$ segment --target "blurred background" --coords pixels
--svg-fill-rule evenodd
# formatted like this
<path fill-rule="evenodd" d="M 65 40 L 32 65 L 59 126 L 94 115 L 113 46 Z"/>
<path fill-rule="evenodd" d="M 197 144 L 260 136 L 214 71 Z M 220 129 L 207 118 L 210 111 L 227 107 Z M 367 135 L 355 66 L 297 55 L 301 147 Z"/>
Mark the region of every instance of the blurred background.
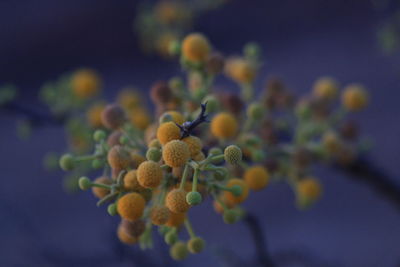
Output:
<path fill-rule="evenodd" d="M 231 0 L 221 7 L 203 14 L 196 19 L 192 29 L 206 34 L 215 48 L 226 54 L 239 53 L 246 42 L 255 41 L 262 45 L 264 63 L 261 76 L 279 75 L 296 94 L 308 91 L 317 77 L 328 75 L 337 78 L 341 83 L 360 82 L 367 87 L 371 96 L 371 106 L 357 117 L 363 132 L 375 142 L 369 157 L 373 162 L 399 183 L 400 135 L 399 111 L 400 52 L 386 53 L 379 43 L 379 29 L 398 7 L 397 0 L 379 9 L 383 1 L 352 0 L 300 1 Z M 248 229 L 242 223 L 226 226 L 214 213 L 211 203 L 197 207 L 191 213 L 194 226 L 210 245 L 205 252 L 178 263 L 169 260 L 167 248 L 160 240 L 156 240 L 156 250 L 143 252 L 136 248 L 120 246 L 114 233 L 117 220 L 105 214 L 104 208 L 96 208 L 94 197 L 90 194 L 80 193 L 73 195 L 65 193 L 62 186 L 62 172 L 50 173 L 44 170 L 42 160 L 47 151 L 65 152 L 64 130 L 59 126 L 36 128 L 29 141 L 21 141 L 15 134 L 15 117 L 0 112 L 0 175 L 1 179 L 0 194 L 0 266 L 235 266 L 224 259 L 224 254 L 233 254 L 234 258 L 251 262 L 255 253 Z M 42 84 L 78 67 L 92 67 L 103 76 L 105 95 L 111 100 L 120 88 L 132 84 L 146 94 L 154 80 L 167 79 L 180 71 L 179 63 L 141 52 L 133 24 L 140 1 L 73 0 L 65 1 L 15 1 L 1 0 L 0 5 L 0 83 L 14 83 L 20 90 L 20 104 L 46 111 L 36 98 Z M 323 199 L 308 211 L 298 211 L 293 204 L 294 196 L 286 185 L 280 184 L 269 187 L 263 194 L 255 194 L 244 204 L 247 209 L 258 216 L 272 256 L 283 261 L 294 257 L 293 263 L 281 266 L 400 266 L 400 211 L 380 198 L 367 187 L 351 180 L 342 173 L 333 169 L 321 168 L 316 170 L 325 188 Z M 265 80 L 259 80 L 259 88 L 263 86 Z"/>

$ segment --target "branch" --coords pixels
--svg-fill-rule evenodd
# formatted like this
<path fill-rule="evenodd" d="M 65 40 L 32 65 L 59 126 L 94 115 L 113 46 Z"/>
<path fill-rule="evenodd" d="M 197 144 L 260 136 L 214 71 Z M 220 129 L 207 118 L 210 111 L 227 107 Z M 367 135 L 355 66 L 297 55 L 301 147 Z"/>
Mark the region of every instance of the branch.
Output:
<path fill-rule="evenodd" d="M 247 213 L 243 219 L 243 221 L 246 225 L 250 232 L 255 246 L 257 260 L 260 265 L 260 266 L 271 267 L 275 266 L 268 252 L 267 245 L 265 239 L 265 235 L 261 226 L 258 220 L 254 215 Z"/>
<path fill-rule="evenodd" d="M 375 165 L 370 161 L 362 158 L 358 158 L 358 159 L 349 165 L 345 165 L 335 164 L 332 166 L 348 174 L 350 178 L 357 181 L 362 182 L 370 186 L 378 194 L 385 199 L 393 204 L 396 208 L 400 210 L 400 185 L 388 176 L 389 175 Z"/>

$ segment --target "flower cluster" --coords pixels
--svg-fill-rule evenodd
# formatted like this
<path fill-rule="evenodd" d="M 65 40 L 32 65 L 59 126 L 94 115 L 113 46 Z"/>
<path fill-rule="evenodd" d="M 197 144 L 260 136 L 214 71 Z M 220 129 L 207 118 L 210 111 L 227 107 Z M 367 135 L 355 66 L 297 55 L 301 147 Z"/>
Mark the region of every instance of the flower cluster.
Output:
<path fill-rule="evenodd" d="M 88 155 L 66 154 L 59 159 L 61 168 L 69 171 L 85 166 L 104 170 L 97 179 L 89 179 L 86 175 L 79 179 L 79 187 L 83 190 L 91 190 L 98 199 L 98 205 L 106 204 L 109 215 L 122 217 L 117 232 L 119 239 L 126 244 L 139 243 L 142 248 L 152 247 L 152 228 L 156 226 L 170 248 L 171 257 L 177 260 L 184 259 L 189 253 L 200 253 L 205 246 L 205 241 L 194 232 L 189 219 L 188 213 L 192 207 L 202 204 L 208 198 L 213 200 L 215 210 L 228 225 L 237 221 L 246 213 L 240 206 L 252 192 L 258 192 L 274 182 L 285 182 L 292 188 L 299 208 L 307 208 L 318 200 L 322 192 L 321 184 L 312 172 L 312 165 L 319 163 L 328 163 L 350 164 L 365 147 L 366 143 L 359 139 L 356 124 L 346 119 L 346 114 L 362 110 L 368 103 L 368 94 L 361 84 L 349 84 L 340 92 L 338 83 L 331 78 L 324 77 L 316 81 L 310 94 L 297 99 L 278 78 L 269 78 L 265 90 L 255 90 L 254 84 L 261 67 L 261 48 L 255 43 L 246 44 L 242 55 L 226 58 L 216 51 L 206 37 L 199 33 L 191 33 L 175 46 L 175 55 L 179 55 L 181 64 L 187 75 L 187 85 L 181 77 L 174 77 L 167 81 L 156 81 L 150 90 L 150 97 L 155 106 L 154 120 L 141 104 L 140 95 L 132 91 L 123 91 L 118 95 L 116 103 L 105 105 L 96 104 L 89 108 L 87 118 L 93 129 L 94 152 Z M 83 99 L 93 94 L 92 86 L 97 83 L 96 79 L 86 80 L 89 73 L 74 76 L 74 93 Z M 240 93 L 216 90 L 216 79 L 222 75 L 230 78 L 239 89 Z M 178 231 L 184 226 L 189 235 L 189 240 L 183 242 Z"/>

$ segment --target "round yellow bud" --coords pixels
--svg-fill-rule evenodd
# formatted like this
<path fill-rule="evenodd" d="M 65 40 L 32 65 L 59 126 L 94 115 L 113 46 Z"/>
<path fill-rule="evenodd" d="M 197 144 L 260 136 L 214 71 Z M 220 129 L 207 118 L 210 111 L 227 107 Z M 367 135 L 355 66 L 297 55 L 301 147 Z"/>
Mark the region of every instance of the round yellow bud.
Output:
<path fill-rule="evenodd" d="M 180 139 L 181 135 L 181 134 L 180 130 L 178 126 L 176 126 L 174 122 L 167 122 L 162 124 L 161 124 L 157 130 L 157 138 L 163 146 L 164 145 L 173 140 L 175 140 Z"/>
<path fill-rule="evenodd" d="M 268 171 L 262 166 L 257 165 L 259 166 L 253 166 L 247 169 L 244 174 L 244 179 L 249 188 L 255 191 L 257 191 L 262 189 L 267 186 L 270 177 Z"/>
<path fill-rule="evenodd" d="M 226 67 L 226 73 L 230 78 L 238 83 L 242 83 L 247 84 L 253 82 L 256 76 L 256 68 L 248 61 L 244 59 L 240 58 L 236 58 L 228 61 Z"/>
<path fill-rule="evenodd" d="M 169 142 L 163 147 L 162 156 L 165 163 L 166 164 L 171 167 L 180 167 L 184 165 L 189 160 L 190 156 L 190 151 L 188 146 L 185 142 L 178 140 L 174 140 Z"/>
<path fill-rule="evenodd" d="M 99 77 L 97 73 L 93 70 L 89 69 L 83 69 L 76 71 L 73 75 L 71 80 L 71 84 L 73 92 L 78 98 L 85 99 L 89 98 L 95 95 L 99 92 L 101 86 L 101 82 Z"/>
<path fill-rule="evenodd" d="M 186 143 L 188 145 L 190 152 L 190 154 L 192 158 L 196 155 L 200 153 L 203 146 L 201 141 L 198 137 L 194 136 L 191 136 L 184 138 L 182 141 Z"/>
<path fill-rule="evenodd" d="M 152 209 L 151 216 L 151 220 L 153 224 L 158 225 L 162 225 L 166 224 L 170 217 L 171 213 L 169 209 L 167 207 L 163 206 L 156 206 Z"/>
<path fill-rule="evenodd" d="M 322 193 L 322 189 L 320 184 L 316 179 L 312 178 L 307 178 L 300 180 L 297 184 L 297 191 L 299 204 L 302 206 L 306 206 L 316 201 L 320 197 Z"/>
<path fill-rule="evenodd" d="M 185 213 L 189 210 L 190 206 L 186 201 L 186 191 L 182 189 L 173 189 L 167 194 L 166 201 L 166 205 L 169 210 L 175 213 Z"/>
<path fill-rule="evenodd" d="M 103 104 L 96 104 L 92 106 L 91 106 L 87 112 L 86 115 L 88 123 L 94 128 L 98 128 L 102 126 L 102 122 L 101 115 L 105 107 L 105 105 Z"/>
<path fill-rule="evenodd" d="M 231 138 L 235 136 L 237 133 L 238 129 L 238 125 L 237 121 L 233 115 L 229 113 L 225 112 L 221 112 L 214 117 L 211 122 L 211 132 L 215 137 L 223 139 L 227 138 Z"/>
<path fill-rule="evenodd" d="M 137 109 L 139 108 L 132 110 L 130 114 L 130 120 L 132 124 L 136 127 L 141 130 L 144 130 L 150 125 L 151 119 L 148 113 L 148 112 L 143 109 Z"/>
<path fill-rule="evenodd" d="M 117 203 L 117 210 L 119 215 L 123 218 L 127 220 L 132 221 L 139 219 L 142 216 L 145 205 L 145 201 L 144 199 L 140 194 L 136 193 L 128 193 L 119 199 Z"/>
<path fill-rule="evenodd" d="M 184 117 L 180 112 L 176 111 L 167 111 L 166 114 L 170 115 L 172 117 L 172 121 L 178 124 L 182 125 L 185 121 Z"/>
<path fill-rule="evenodd" d="M 338 83 L 333 79 L 329 77 L 322 77 L 315 82 L 313 88 L 313 95 L 317 97 L 317 98 L 326 99 L 333 99 L 337 96 L 338 92 Z"/>
<path fill-rule="evenodd" d="M 351 84 L 345 88 L 343 93 L 342 96 L 342 104 L 347 110 L 352 111 L 358 111 L 362 109 L 367 106 L 368 102 L 368 95 L 364 87 L 360 85 L 356 84 Z"/>
<path fill-rule="evenodd" d="M 210 46 L 209 42 L 205 36 L 199 33 L 192 33 L 185 37 L 185 38 L 182 43 L 182 53 L 185 58 L 190 61 L 197 62 L 204 62 L 207 58 L 210 52 Z"/>
<path fill-rule="evenodd" d="M 140 185 L 145 188 L 156 188 L 160 183 L 163 177 L 163 173 L 161 168 L 159 164 L 155 162 L 151 161 L 146 161 L 142 163 L 138 166 L 137 173 L 137 178 Z"/>
<path fill-rule="evenodd" d="M 132 191 L 141 192 L 145 190 L 145 188 L 140 185 L 137 178 L 137 171 L 135 170 L 130 170 L 125 176 L 123 180 L 124 182 L 123 186 L 125 191 Z"/>

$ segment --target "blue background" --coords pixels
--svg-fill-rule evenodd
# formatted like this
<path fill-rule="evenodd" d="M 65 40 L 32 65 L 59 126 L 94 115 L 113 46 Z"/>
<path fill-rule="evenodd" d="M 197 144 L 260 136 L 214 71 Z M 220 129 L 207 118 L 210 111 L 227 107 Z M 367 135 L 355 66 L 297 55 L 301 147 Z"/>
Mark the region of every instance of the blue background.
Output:
<path fill-rule="evenodd" d="M 332 75 L 342 83 L 361 82 L 367 87 L 371 96 L 371 106 L 357 117 L 364 133 L 374 140 L 375 145 L 369 158 L 398 181 L 400 152 L 399 96 L 400 74 L 399 55 L 386 56 L 380 51 L 376 38 L 376 31 L 381 22 L 388 14 L 376 11 L 370 2 L 365 0 L 289 1 L 235 0 L 225 7 L 201 16 L 194 29 L 208 35 L 215 48 L 228 54 L 238 53 L 247 41 L 252 40 L 262 44 L 264 51 L 263 75 L 279 74 L 297 94 L 307 91 L 318 76 Z M 157 241 L 155 250 L 143 253 L 136 248 L 126 248 L 119 246 L 114 235 L 117 219 L 108 217 L 104 209 L 95 207 L 95 200 L 88 192 L 70 196 L 64 192 L 61 185 L 62 173 L 48 173 L 42 169 L 42 159 L 47 151 L 64 152 L 65 142 L 62 128 L 53 127 L 37 129 L 29 141 L 22 142 L 15 135 L 15 119 L 0 113 L 0 180 L 0 266 L 141 266 L 177 264 L 168 260 L 166 246 Z M 21 103 L 39 108 L 36 98 L 38 88 L 44 81 L 54 79 L 64 72 L 82 66 L 94 67 L 103 75 L 107 96 L 111 99 L 122 86 L 132 84 L 146 92 L 154 80 L 166 79 L 180 70 L 176 62 L 162 62 L 157 56 L 146 56 L 140 53 L 132 27 L 137 2 L 96 0 L 86 1 L 4 1 L 0 2 L 0 83 L 13 82 L 21 89 Z M 400 259 L 400 212 L 376 195 L 367 187 L 352 181 L 340 172 L 321 167 L 314 170 L 325 187 L 324 198 L 312 209 L 303 213 L 296 210 L 292 193 L 286 185 L 273 185 L 261 193 L 253 194 L 245 206 L 250 211 L 257 214 L 264 228 L 271 254 L 278 260 L 289 252 L 311 258 L 314 263 L 286 266 L 398 266 Z M 196 232 L 207 240 L 209 248 L 199 256 L 190 256 L 181 266 L 218 266 L 222 264 L 214 252 L 219 246 L 231 250 L 235 255 L 248 262 L 254 260 L 253 245 L 246 228 L 241 223 L 231 226 L 224 225 L 208 202 L 190 212 Z"/>

